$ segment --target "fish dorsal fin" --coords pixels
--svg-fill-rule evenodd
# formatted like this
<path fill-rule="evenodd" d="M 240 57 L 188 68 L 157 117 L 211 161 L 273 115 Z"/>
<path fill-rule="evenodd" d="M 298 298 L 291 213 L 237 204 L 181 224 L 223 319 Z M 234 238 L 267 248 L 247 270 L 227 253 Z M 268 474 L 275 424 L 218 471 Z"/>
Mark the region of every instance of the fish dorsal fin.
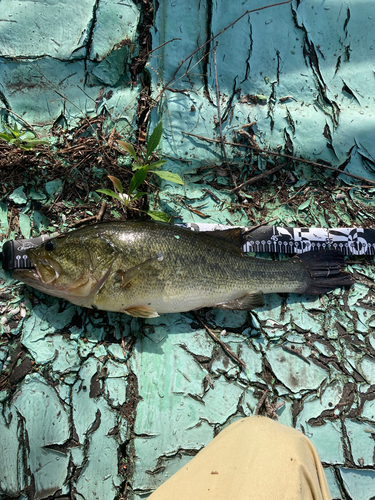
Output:
<path fill-rule="evenodd" d="M 257 292 L 251 292 L 237 299 L 221 303 L 215 305 L 215 307 L 225 309 L 249 310 L 264 306 L 265 302 L 264 297 L 262 290 Z"/>
<path fill-rule="evenodd" d="M 152 308 L 148 306 L 133 306 L 135 307 L 130 307 L 123 310 L 123 312 L 129 315 L 134 317 L 147 318 L 154 318 L 159 316 L 159 314 Z"/>
<path fill-rule="evenodd" d="M 208 236 L 230 243 L 239 248 L 241 248 L 244 243 L 243 232 L 243 228 L 232 228 L 223 230 L 206 231 L 202 231 L 202 233 Z"/>

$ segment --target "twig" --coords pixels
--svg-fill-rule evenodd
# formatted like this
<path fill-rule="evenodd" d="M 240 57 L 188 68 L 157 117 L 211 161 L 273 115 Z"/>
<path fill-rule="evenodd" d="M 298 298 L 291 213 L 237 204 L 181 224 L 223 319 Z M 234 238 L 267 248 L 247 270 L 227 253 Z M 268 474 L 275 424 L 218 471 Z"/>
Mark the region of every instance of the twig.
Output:
<path fill-rule="evenodd" d="M 3 106 L 0 106 L 0 109 L 3 109 L 11 113 L 21 120 L 27 127 L 27 128 L 31 129 L 37 138 L 40 139 L 41 137 L 38 133 L 34 128 L 33 126 L 29 124 L 26 120 L 12 110 L 7 108 Z"/>
<path fill-rule="evenodd" d="M 6 240 L 9 236 L 11 231 L 11 224 L 13 215 L 13 211 L 11 206 L 10 208 L 10 213 L 8 225 L 8 229 L 5 237 Z"/>
<path fill-rule="evenodd" d="M 244 13 L 238 18 L 218 33 L 202 44 L 181 62 L 170 79 L 162 88 L 159 93 L 154 102 L 154 107 L 158 103 L 166 88 L 170 86 L 178 72 L 185 63 L 187 61 L 195 55 L 199 51 L 204 47 L 209 44 L 218 37 L 238 22 L 244 17 L 249 14 L 255 12 L 282 5 L 290 3 L 293 0 L 287 0 L 282 2 L 254 9 L 248 10 Z"/>
<path fill-rule="evenodd" d="M 375 185 L 375 181 L 373 181 L 357 175 L 349 173 L 323 163 L 319 163 L 293 156 L 282 153 L 270 151 L 253 146 L 244 144 L 225 141 L 225 144 L 228 145 L 250 149 L 266 154 L 273 156 L 286 158 L 292 160 L 297 161 L 317 167 L 321 168 L 325 168 L 332 171 L 336 172 L 337 174 L 341 174 Z M 198 135 L 182 131 L 180 132 L 186 135 L 191 136 L 209 142 L 221 143 L 219 139 L 213 139 Z M 230 192 L 236 191 L 240 187 L 236 187 Z"/>
<path fill-rule="evenodd" d="M 249 128 L 257 124 L 257 122 L 255 121 L 248 123 L 240 127 L 240 129 Z"/>
<path fill-rule="evenodd" d="M 94 99 L 81 88 L 81 86 L 77 85 L 77 86 L 86 96 L 88 98 L 95 103 L 96 103 L 98 102 Z"/>
<path fill-rule="evenodd" d="M 298 196 L 303 190 L 304 194 L 306 194 L 309 189 L 311 188 L 307 187 L 308 188 L 302 187 L 299 191 L 292 196 L 293 197 L 288 198 L 287 203 L 289 204 L 291 200 Z"/>
<path fill-rule="evenodd" d="M 123 352 L 124 358 L 128 357 L 127 356 L 127 355 L 124 339 L 123 333 L 121 331 L 121 344 Z"/>
<path fill-rule="evenodd" d="M 97 220 L 97 216 L 95 215 L 80 220 L 72 223 L 69 226 L 69 228 L 78 226 L 87 222 L 94 221 L 92 220 Z"/>
<path fill-rule="evenodd" d="M 107 204 L 106 200 L 103 200 L 101 207 L 96 217 L 96 218 L 98 222 L 102 220 L 106 209 Z"/>
<path fill-rule="evenodd" d="M 174 38 L 158 46 L 149 52 L 142 58 L 141 57 L 140 61 L 146 60 L 150 54 L 162 47 L 174 41 L 181 41 L 181 39 L 179 38 Z"/>
<path fill-rule="evenodd" d="M 253 184 L 267 177 L 280 170 L 286 166 L 286 164 L 282 164 L 275 167 L 265 172 L 246 181 L 242 184 L 238 186 L 231 190 L 231 192 L 237 191 L 244 187 L 244 186 Z"/>
<path fill-rule="evenodd" d="M 259 224 L 255 226 L 252 226 L 244 232 L 244 236 L 245 236 L 256 229 L 265 225 L 268 225 L 269 223 L 279 219 L 279 217 L 275 217 L 275 218 L 270 219 Z"/>
<path fill-rule="evenodd" d="M 61 97 L 67 101 L 77 109 L 84 115 L 84 112 L 73 102 L 66 96 L 58 90 L 57 86 L 47 78 L 37 65 L 33 64 L 34 63 L 29 63 L 35 70 L 39 72 L 46 81 L 50 84 L 54 91 L 55 92 Z"/>
<path fill-rule="evenodd" d="M 216 342 L 220 344 L 224 351 L 231 357 L 246 370 L 246 366 L 245 362 L 240 359 L 236 354 L 234 354 L 232 350 L 214 334 L 203 322 L 197 314 L 195 314 L 196 317 L 209 334 Z"/>
<path fill-rule="evenodd" d="M 285 405 L 285 402 L 277 403 L 276 403 L 272 405 L 269 401 L 267 396 L 264 402 L 264 403 L 268 416 L 273 419 L 278 420 L 279 417 L 278 416 L 276 412 L 278 409 Z"/>
<path fill-rule="evenodd" d="M 283 345 L 281 346 L 284 351 L 285 351 L 295 355 L 303 360 L 309 364 L 311 364 L 309 359 L 305 357 L 302 353 L 302 350 L 298 348 L 299 349 L 293 349 L 288 347 L 288 346 Z"/>
<path fill-rule="evenodd" d="M 227 167 L 230 171 L 233 183 L 236 187 L 236 182 L 233 173 L 229 164 L 225 149 L 225 142 L 223 138 L 222 127 L 221 111 L 220 102 L 220 92 L 217 73 L 216 51 L 217 47 L 217 41 L 216 45 L 213 50 L 214 66 L 215 77 L 216 91 L 217 102 L 218 116 L 219 123 L 220 139 L 221 147 L 222 151 L 225 161 Z"/>
<path fill-rule="evenodd" d="M 265 401 L 267 397 L 267 395 L 269 391 L 268 387 L 264 392 L 260 399 L 259 400 L 255 410 L 254 415 L 258 415 L 261 408 Z"/>

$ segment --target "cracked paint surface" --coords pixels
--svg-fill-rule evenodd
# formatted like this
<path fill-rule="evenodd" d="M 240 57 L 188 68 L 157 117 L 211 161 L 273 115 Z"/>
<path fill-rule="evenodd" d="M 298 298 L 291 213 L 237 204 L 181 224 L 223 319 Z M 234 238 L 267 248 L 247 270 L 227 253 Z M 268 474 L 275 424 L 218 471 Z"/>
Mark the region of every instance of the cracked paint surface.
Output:
<path fill-rule="evenodd" d="M 375 362 L 373 265 L 350 267 L 362 278 L 348 291 L 334 291 L 321 298 L 269 295 L 264 307 L 251 313 L 213 310 L 207 319 L 215 332 L 246 365 L 245 371 L 208 336 L 193 314 L 171 315 L 144 321 L 110 313 L 91 312 L 38 293 L 31 301 L 2 270 L 1 311 L 6 320 L 1 324 L 2 332 L 20 340 L 0 347 L 0 366 L 5 377 L 0 388 L 0 454 L 8 457 L 0 466 L 0 498 L 47 498 L 53 495 L 87 499 L 143 498 L 180 468 L 228 424 L 253 412 L 266 388 L 272 403 L 285 403 L 277 411 L 279 421 L 303 431 L 312 440 L 325 467 L 333 499 L 369 500 L 374 494 Z M 250 139 L 266 149 L 280 145 L 288 152 L 315 160 L 323 160 L 374 181 L 372 57 L 374 5 L 370 2 L 302 1 L 248 15 L 218 38 L 217 63 L 223 130 L 227 140 L 238 142 L 238 132 L 245 123 L 257 122 Z M 139 87 L 129 85 L 132 59 L 139 51 L 137 27 L 142 20 L 142 8 L 131 2 L 97 1 L 71 2 L 14 2 L 3 0 L 0 24 L 0 98 L 2 105 L 20 114 L 36 127 L 47 129 L 59 120 L 73 127 L 84 116 L 110 110 L 112 118 L 134 126 Z M 183 66 L 152 115 L 152 122 L 164 120 L 163 153 L 169 155 L 167 168 L 185 177 L 185 187 L 165 182 L 157 200 L 161 209 L 173 211 L 183 222 L 203 221 L 249 225 L 246 212 L 230 210 L 235 200 L 227 176 L 219 169 L 223 161 L 220 145 L 182 134 L 187 132 L 213 139 L 219 139 L 212 44 L 193 55 L 187 76 Z M 264 1 L 233 4 L 211 0 L 180 5 L 171 0 L 162 0 L 155 7 L 152 48 L 179 37 L 148 56 L 151 96 L 157 98 L 162 85 L 170 80 L 182 59 L 248 9 L 268 4 Z M 337 201 L 331 214 L 312 202 L 307 208 L 296 211 L 273 200 L 266 203 L 269 218 L 278 217 L 278 225 L 360 225 L 370 204 L 353 188 L 348 199 Z M 317 173 L 307 166 L 299 167 L 307 186 Z M 7 234 L 6 204 L 0 203 L 1 233 Z M 243 151 L 227 146 L 227 155 L 239 162 L 244 161 Z M 20 322 L 12 322 L 17 308 L 25 312 Z M 103 85 L 106 96 L 95 102 Z M 259 157 L 258 170 L 265 169 Z"/>
<path fill-rule="evenodd" d="M 38 127 L 49 128 L 55 124 L 73 126 L 79 123 L 79 118 L 103 112 L 103 108 L 111 111 L 112 117 L 124 125 L 133 121 L 139 87 L 130 88 L 125 84 L 129 79 L 129 67 L 132 52 L 136 49 L 136 31 L 139 19 L 139 10 L 133 2 L 124 3 L 111 1 L 86 0 L 77 4 L 68 1 L 58 2 L 51 0 L 44 2 L 15 2 L 4 0 L 2 4 L 2 18 L 0 22 L 0 101 L 4 107 L 13 110 Z M 104 96 L 98 99 L 99 92 L 104 83 L 108 88 Z"/>

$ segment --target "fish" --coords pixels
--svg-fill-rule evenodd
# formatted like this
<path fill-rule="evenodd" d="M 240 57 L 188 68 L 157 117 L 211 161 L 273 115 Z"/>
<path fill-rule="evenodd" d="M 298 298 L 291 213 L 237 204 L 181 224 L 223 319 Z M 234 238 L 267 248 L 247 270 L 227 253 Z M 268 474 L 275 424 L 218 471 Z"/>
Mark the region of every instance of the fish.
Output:
<path fill-rule="evenodd" d="M 275 261 L 246 256 L 242 252 L 240 246 L 241 230 L 235 229 L 211 232 L 198 232 L 175 225 L 150 221 L 120 221 L 93 224 L 47 240 L 37 247 L 28 249 L 26 253 L 32 264 L 32 268 L 14 270 L 14 278 L 44 293 L 65 299 L 79 306 L 107 311 L 122 312 L 135 317 L 152 318 L 167 313 L 185 312 L 206 307 L 239 310 L 251 310 L 265 305 L 264 294 L 274 293 L 323 294 L 337 287 L 352 285 L 352 276 L 343 270 L 345 262 L 343 257 L 333 252 L 312 252 L 301 254 L 287 260 Z"/>

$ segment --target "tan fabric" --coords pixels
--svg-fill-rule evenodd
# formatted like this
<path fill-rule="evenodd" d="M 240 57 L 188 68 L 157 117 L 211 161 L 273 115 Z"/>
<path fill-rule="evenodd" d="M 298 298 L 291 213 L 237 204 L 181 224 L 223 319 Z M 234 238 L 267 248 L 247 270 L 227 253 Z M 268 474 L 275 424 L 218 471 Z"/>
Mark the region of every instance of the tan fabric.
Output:
<path fill-rule="evenodd" d="M 185 466 L 157 489 L 148 499 L 153 500 L 298 500 L 331 500 L 325 475 L 317 453 L 311 442 L 301 432 L 264 417 L 255 416 L 239 420 L 225 429 Z"/>

